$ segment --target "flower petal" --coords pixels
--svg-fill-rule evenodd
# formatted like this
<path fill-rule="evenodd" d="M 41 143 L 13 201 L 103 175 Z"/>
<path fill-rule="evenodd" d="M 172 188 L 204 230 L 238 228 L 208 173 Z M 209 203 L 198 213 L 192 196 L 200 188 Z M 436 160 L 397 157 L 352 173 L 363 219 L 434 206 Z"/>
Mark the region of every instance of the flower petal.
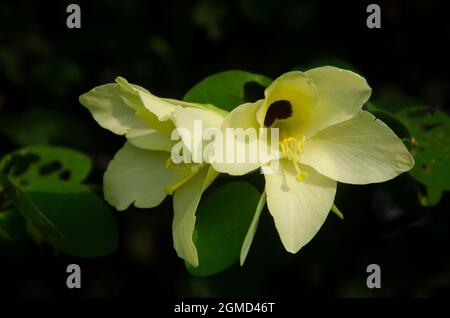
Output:
<path fill-rule="evenodd" d="M 299 183 L 296 179 L 296 172 L 289 161 L 282 159 L 280 164 L 280 168 L 277 173 L 271 174 L 265 174 L 266 184 L 267 202 L 269 210 L 274 218 L 275 224 L 283 244 L 287 251 L 295 253 L 312 239 L 318 231 L 324 222 L 332 206 L 336 191 L 336 182 L 328 178 L 321 175 L 312 168 L 304 165 L 301 166 L 302 170 L 308 173 L 308 177 L 303 181 Z"/>
<path fill-rule="evenodd" d="M 312 138 L 305 142 L 304 152 L 300 158 L 301 162 L 312 166 L 322 174 L 337 181 L 352 184 L 363 184 L 381 182 L 392 179 L 401 173 L 410 170 L 414 164 L 414 160 L 402 142 L 388 126 L 367 111 L 361 111 L 358 115 L 347 121 L 329 127 L 321 131 Z"/>
<path fill-rule="evenodd" d="M 114 158 L 110 163 L 104 175 L 104 195 L 106 200 L 118 210 L 124 210 L 134 202 L 134 205 L 139 208 L 149 208 L 154 207 L 160 204 L 166 196 L 164 189 L 166 186 L 175 182 L 181 177 L 171 170 L 166 168 L 166 162 L 170 155 L 168 152 L 145 150 L 137 148 L 127 142 L 122 149 L 118 151 Z"/>
<path fill-rule="evenodd" d="M 260 148 L 266 146 L 266 144 L 258 144 L 259 126 L 256 116 L 256 112 L 261 106 L 263 101 L 261 100 L 254 103 L 246 103 L 239 106 L 230 112 L 224 121 L 221 130 L 221 134 L 222 138 L 215 138 L 214 151 L 209 158 L 212 165 L 217 171 L 234 175 L 243 175 L 258 168 L 268 160 L 263 158 Z M 226 138 L 227 134 L 227 129 L 234 129 L 235 135 L 229 140 Z M 238 152 L 244 155 L 238 162 Z M 252 144 L 249 140 L 253 140 Z M 266 149 L 269 151 L 268 146 Z M 254 134 L 251 133 L 253 130 Z"/>
<path fill-rule="evenodd" d="M 259 221 L 260 216 L 263 209 L 266 203 L 266 192 L 264 191 L 260 198 L 260 199 L 256 208 L 255 213 L 247 233 L 242 246 L 240 256 L 240 265 L 242 266 L 244 263 L 247 256 L 253 240 Z"/>
<path fill-rule="evenodd" d="M 127 139 L 131 143 L 136 147 L 148 150 L 165 151 L 170 152 L 175 144 L 165 132 L 158 131 L 154 129 L 149 128 L 145 129 L 134 129 L 129 131 L 126 135 Z"/>
<path fill-rule="evenodd" d="M 195 108 L 206 110 L 208 110 L 221 114 L 224 118 L 228 113 L 229 112 L 221 108 L 215 106 L 211 104 L 204 104 L 188 102 L 185 101 L 168 98 L 162 98 L 163 100 L 176 106 L 184 107 Z"/>
<path fill-rule="evenodd" d="M 79 99 L 81 104 L 85 106 L 90 111 L 94 118 L 103 128 L 107 129 L 116 134 L 121 135 L 125 135 L 130 142 L 136 146 L 141 148 L 153 150 L 161 150 L 170 151 L 174 143 L 170 139 L 170 135 L 151 128 L 141 119 L 137 117 L 135 109 L 127 105 L 121 97 L 118 84 L 107 84 L 96 87 L 87 93 L 81 95 Z"/>
<path fill-rule="evenodd" d="M 183 107 L 177 106 L 172 116 L 176 128 L 185 133 L 180 133 L 181 139 L 191 154 L 196 154 L 196 159 L 201 160 L 196 162 L 203 162 L 203 149 L 206 143 L 203 139 L 205 131 L 211 128 L 220 129 L 225 117 L 221 114 L 210 110 L 200 109 L 201 108 Z"/>
<path fill-rule="evenodd" d="M 145 109 L 149 111 L 156 116 L 158 121 L 162 122 L 171 119 L 171 115 L 175 110 L 176 106 L 158 97 L 153 95 L 145 89 L 137 85 L 132 85 L 125 79 L 121 77 L 117 77 L 116 81 L 119 85 L 123 99 L 130 106 L 136 108 L 136 111 L 140 111 L 140 108 L 144 107 Z"/>
<path fill-rule="evenodd" d="M 319 131 L 329 126 L 349 119 L 356 115 L 361 109 L 364 104 L 369 98 L 371 94 L 371 89 L 363 77 L 353 72 L 330 66 L 325 66 L 312 69 L 305 72 L 308 77 L 312 79 L 317 90 L 317 98 L 315 107 L 311 117 L 308 121 L 305 127 L 305 135 L 310 136 Z"/>
<path fill-rule="evenodd" d="M 133 129 L 144 129 L 148 128 L 143 121 L 135 117 L 135 110 L 124 103 L 119 94 L 118 84 L 105 84 L 94 88 L 90 91 L 80 96 L 79 99 L 80 103 L 88 109 L 94 118 L 103 128 L 107 129 L 116 134 L 123 135 Z"/>
<path fill-rule="evenodd" d="M 173 197 L 174 217 L 172 227 L 174 246 L 178 256 L 182 258 L 195 267 L 199 265 L 197 249 L 193 241 L 193 235 L 195 227 L 196 216 L 195 214 L 203 192 L 214 180 L 219 174 L 210 166 L 204 167 L 183 186 L 176 190 Z"/>
<path fill-rule="evenodd" d="M 316 103 L 317 95 L 317 91 L 313 80 L 304 73 L 299 71 L 293 71 L 284 74 L 277 78 L 265 91 L 265 97 L 264 101 L 256 113 L 257 120 L 261 127 L 279 127 L 281 131 L 280 135 L 301 135 L 305 133 L 305 128 L 310 120 Z"/>

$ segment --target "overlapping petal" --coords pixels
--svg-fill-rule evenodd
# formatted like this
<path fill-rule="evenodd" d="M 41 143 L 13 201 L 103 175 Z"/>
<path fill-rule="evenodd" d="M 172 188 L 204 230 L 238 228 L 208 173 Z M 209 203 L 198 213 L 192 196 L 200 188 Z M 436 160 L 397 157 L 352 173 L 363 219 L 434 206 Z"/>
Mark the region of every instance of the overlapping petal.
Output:
<path fill-rule="evenodd" d="M 95 87 L 90 91 L 80 96 L 79 101 L 83 105 L 89 110 L 94 118 L 98 123 L 102 127 L 109 130 L 114 133 L 119 135 L 123 135 L 134 129 L 144 129 L 148 128 L 143 121 L 135 117 L 135 110 L 127 105 L 122 99 L 119 93 L 118 85 L 112 83 Z"/>
<path fill-rule="evenodd" d="M 193 240 L 193 235 L 195 227 L 196 216 L 195 214 L 202 195 L 204 191 L 214 180 L 219 175 L 211 166 L 205 166 L 184 185 L 175 192 L 173 200 L 174 210 L 174 217 L 172 227 L 174 247 L 177 252 L 178 256 L 184 259 L 196 268 L 199 264 L 197 250 Z"/>
<path fill-rule="evenodd" d="M 130 142 L 136 146 L 141 148 L 153 150 L 163 150 L 170 151 L 173 145 L 170 139 L 169 131 L 170 125 L 164 125 L 164 130 L 162 131 L 152 128 L 144 118 L 151 118 L 155 116 L 145 109 L 142 116 L 136 116 L 136 109 L 125 103 L 122 97 L 120 89 L 118 84 L 106 84 L 97 87 L 79 97 L 80 103 L 86 107 L 100 126 L 118 135 L 125 135 Z M 160 128 L 159 124 L 155 124 L 156 128 Z"/>
<path fill-rule="evenodd" d="M 166 162 L 170 155 L 168 152 L 146 150 L 138 148 L 127 142 L 122 149 L 118 151 L 114 158 L 110 163 L 104 175 L 104 196 L 107 201 L 118 210 L 124 210 L 132 204 L 139 208 L 150 208 L 159 205 L 167 195 L 164 190 L 166 186 L 175 182 L 180 179 L 180 174 L 166 168 Z"/>
<path fill-rule="evenodd" d="M 209 110 L 199 108 L 185 107 L 177 106 L 173 114 L 173 120 L 178 131 L 181 139 L 186 147 L 192 155 L 195 162 L 204 162 L 208 157 L 207 155 L 203 155 L 208 143 L 212 143 L 212 141 L 204 140 L 209 129 L 219 130 L 224 120 L 224 116 L 220 113 Z"/>
<path fill-rule="evenodd" d="M 260 159 L 258 156 L 258 143 L 259 125 L 255 117 L 256 112 L 263 102 L 259 101 L 254 103 L 246 103 L 239 106 L 229 113 L 223 122 L 221 129 L 221 138 L 215 138 L 214 150 L 211 154 L 210 161 L 213 167 L 218 171 L 223 173 L 227 173 L 231 175 L 242 175 L 256 169 L 261 166 Z M 242 160 L 238 160 L 238 155 L 240 155 Z"/>

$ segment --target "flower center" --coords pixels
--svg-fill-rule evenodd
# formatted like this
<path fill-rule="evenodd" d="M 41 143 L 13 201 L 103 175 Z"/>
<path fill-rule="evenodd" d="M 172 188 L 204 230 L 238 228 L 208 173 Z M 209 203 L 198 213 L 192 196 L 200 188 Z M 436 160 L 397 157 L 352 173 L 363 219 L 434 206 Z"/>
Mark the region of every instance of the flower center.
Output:
<path fill-rule="evenodd" d="M 265 127 L 269 127 L 278 119 L 286 119 L 292 116 L 293 111 L 292 108 L 292 104 L 287 100 L 278 100 L 272 103 L 271 103 L 267 110 L 264 120 L 264 125 Z"/>
<path fill-rule="evenodd" d="M 307 172 L 301 170 L 298 163 L 299 162 L 300 154 L 303 150 L 305 142 L 305 135 L 301 139 L 297 139 L 290 137 L 284 139 L 280 141 L 280 145 L 282 156 L 287 158 L 293 165 L 296 172 L 296 180 L 299 182 L 304 181 L 308 176 Z"/>

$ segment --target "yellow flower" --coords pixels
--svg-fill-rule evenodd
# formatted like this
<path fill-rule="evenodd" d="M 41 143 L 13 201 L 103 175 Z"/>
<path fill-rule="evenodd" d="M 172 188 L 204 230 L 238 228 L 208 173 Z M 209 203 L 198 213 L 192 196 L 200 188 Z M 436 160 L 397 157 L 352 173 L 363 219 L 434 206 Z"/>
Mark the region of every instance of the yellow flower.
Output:
<path fill-rule="evenodd" d="M 132 204 L 139 208 L 151 208 L 160 204 L 168 194 L 173 194 L 174 216 L 172 227 L 174 246 L 179 256 L 194 266 L 198 266 L 198 254 L 192 239 L 196 218 L 195 213 L 203 192 L 219 174 L 208 165 L 201 163 L 189 163 L 173 164 L 170 152 L 177 142 L 171 138 L 172 132 L 179 127 L 191 127 L 194 120 L 201 120 L 205 130 L 211 127 L 220 127 L 227 113 L 210 105 L 203 105 L 156 97 L 142 87 L 130 84 L 124 78 L 118 77 L 116 82 L 99 86 L 80 96 L 79 100 L 92 114 L 95 120 L 103 127 L 119 135 L 125 135 L 127 142 L 110 163 L 104 175 L 104 198 L 118 210 L 124 210 Z"/>
<path fill-rule="evenodd" d="M 271 162 L 220 163 L 212 161 L 212 165 L 217 171 L 237 175 L 242 175 L 261 166 L 265 177 L 268 209 L 274 218 L 279 235 L 287 251 L 295 253 L 312 239 L 324 222 L 333 204 L 336 191 L 336 183 L 365 184 L 385 181 L 411 169 L 414 163 L 413 158 L 401 141 L 388 126 L 368 112 L 362 110 L 362 106 L 370 98 L 371 90 L 364 78 L 350 71 L 339 69 L 335 67 L 326 66 L 312 69 L 305 72 L 296 71 L 287 73 L 276 79 L 265 91 L 265 98 L 254 103 L 243 104 L 230 112 L 223 124 L 222 129 L 231 128 L 278 128 L 279 136 L 279 154 L 278 163 L 280 168 L 274 172 L 266 168 Z M 249 233 L 241 255 L 241 264 L 245 258 L 254 233 L 254 227 Z M 256 213 L 252 227 L 258 221 L 259 213 Z"/>

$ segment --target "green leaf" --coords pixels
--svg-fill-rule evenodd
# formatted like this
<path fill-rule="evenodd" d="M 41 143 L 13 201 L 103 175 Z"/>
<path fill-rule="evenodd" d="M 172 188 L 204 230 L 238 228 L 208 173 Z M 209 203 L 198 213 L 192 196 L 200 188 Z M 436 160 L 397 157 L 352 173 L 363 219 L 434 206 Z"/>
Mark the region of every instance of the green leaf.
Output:
<path fill-rule="evenodd" d="M 207 276 L 216 274 L 224 270 L 239 260 L 241 248 L 250 225 L 261 195 L 254 186 L 249 183 L 240 181 L 228 183 L 212 191 L 200 204 L 197 213 L 196 229 L 194 239 L 198 251 L 199 261 L 199 266 L 195 268 L 187 264 L 187 268 L 191 274 L 199 276 Z"/>
<path fill-rule="evenodd" d="M 56 249 L 70 255 L 82 257 L 96 257 L 110 254 L 116 249 L 118 240 L 117 228 L 114 217 L 106 204 L 96 195 L 88 190 L 85 186 L 72 182 L 40 180 L 31 184 L 23 191 L 11 183 L 8 185 L 13 189 L 12 196 L 16 207 L 42 236 L 47 241 L 53 245 Z"/>
<path fill-rule="evenodd" d="M 394 90 L 387 90 L 374 99 L 373 103 L 375 104 L 378 109 L 387 111 L 392 113 L 401 111 L 406 108 L 415 107 L 422 105 L 421 101 L 415 98 Z"/>
<path fill-rule="evenodd" d="M 422 204 L 427 206 L 431 206 L 437 204 L 442 196 L 442 192 L 450 190 L 450 169 L 447 168 L 450 161 L 450 120 L 448 115 L 440 111 L 421 106 L 421 107 L 407 108 L 397 113 L 397 117 L 405 124 L 410 133 L 413 146 L 412 153 L 415 159 L 415 166 L 410 172 L 412 176 L 426 187 L 426 193 L 420 193 L 419 197 Z"/>
<path fill-rule="evenodd" d="M 78 152 L 65 148 L 41 146 L 36 146 L 18 150 L 4 157 L 0 163 L 0 182 L 6 189 L 8 199 L 12 200 L 16 209 L 25 217 L 28 225 L 37 235 L 51 244 L 58 250 L 70 255 L 85 257 L 94 257 L 106 255 L 115 250 L 117 246 L 117 229 L 115 221 L 107 205 L 96 195 L 78 183 L 85 179 L 91 170 L 91 162 L 89 158 Z"/>
<path fill-rule="evenodd" d="M 230 111 L 241 104 L 247 102 L 252 102 L 264 98 L 263 89 L 272 83 L 271 79 L 262 75 L 251 73 L 244 71 L 234 70 L 221 72 L 210 76 L 202 80 L 188 91 L 184 97 L 184 101 L 206 104 L 212 104 L 225 110 Z"/>
<path fill-rule="evenodd" d="M 5 175 L 0 175 L 0 179 L 5 188 L 9 198 L 13 201 L 15 207 L 25 218 L 27 220 L 32 223 L 34 227 L 38 229 L 41 234 L 49 241 L 63 240 L 62 234 L 56 227 L 41 211 L 21 188 L 17 186 L 12 182 Z"/>
<path fill-rule="evenodd" d="M 25 250 L 26 243 L 28 238 L 27 235 L 25 221 L 23 217 L 16 209 L 12 208 L 13 209 L 0 211 L 0 252 L 2 255 L 15 256 L 22 256 Z"/>
<path fill-rule="evenodd" d="M 5 241 L 3 242 L 11 243 L 19 240 L 23 238 L 26 234 L 25 227 L 25 223 L 23 218 L 17 210 L 12 209 L 5 211 L 0 211 L 0 242 Z"/>
<path fill-rule="evenodd" d="M 418 195 L 420 203 L 424 206 L 433 206 L 437 204 L 438 204 L 441 199 L 443 194 L 443 190 L 440 188 L 429 184 L 429 185 L 425 187 L 425 191 L 424 192 L 421 188 L 418 192 Z"/>
<path fill-rule="evenodd" d="M 65 181 L 81 182 L 87 177 L 91 170 L 92 165 L 90 159 L 86 155 L 70 149 L 60 147 L 42 146 L 34 146 L 21 149 L 4 156 L 0 162 L 0 173 L 8 176 L 10 181 L 24 189 L 37 180 L 42 181 L 42 180 Z"/>

